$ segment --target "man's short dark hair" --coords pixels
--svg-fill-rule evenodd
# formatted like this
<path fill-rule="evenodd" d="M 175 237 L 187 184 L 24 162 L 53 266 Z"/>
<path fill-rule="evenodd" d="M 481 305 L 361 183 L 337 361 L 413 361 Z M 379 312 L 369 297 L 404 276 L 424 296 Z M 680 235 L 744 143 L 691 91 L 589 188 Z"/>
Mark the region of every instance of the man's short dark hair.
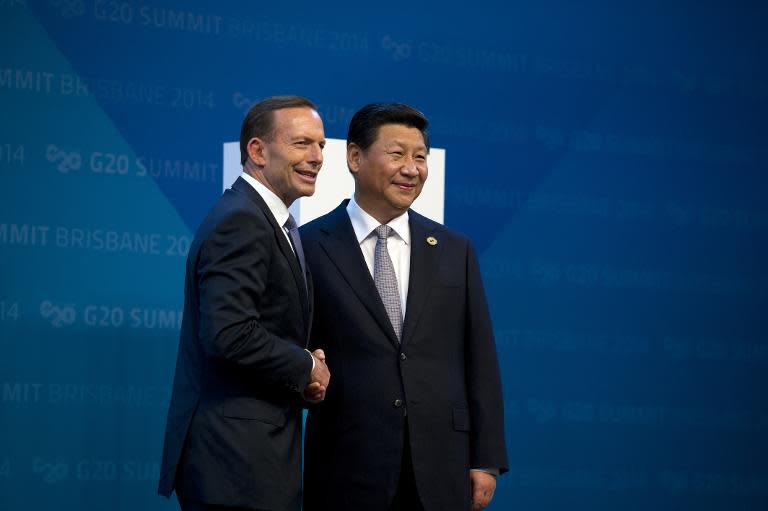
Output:
<path fill-rule="evenodd" d="M 365 106 L 355 113 L 350 122 L 347 139 L 347 145 L 354 143 L 364 152 L 376 141 L 380 126 L 391 124 L 399 124 L 418 129 L 422 133 L 425 145 L 429 150 L 429 140 L 427 130 L 429 122 L 422 112 L 402 103 L 373 103 Z"/>
<path fill-rule="evenodd" d="M 247 145 L 250 140 L 255 137 L 267 141 L 271 141 L 274 134 L 274 118 L 273 111 L 288 108 L 307 107 L 317 111 L 316 105 L 308 99 L 300 96 L 272 96 L 264 99 L 254 104 L 245 116 L 241 129 L 240 140 L 241 162 L 244 165 L 248 159 Z"/>

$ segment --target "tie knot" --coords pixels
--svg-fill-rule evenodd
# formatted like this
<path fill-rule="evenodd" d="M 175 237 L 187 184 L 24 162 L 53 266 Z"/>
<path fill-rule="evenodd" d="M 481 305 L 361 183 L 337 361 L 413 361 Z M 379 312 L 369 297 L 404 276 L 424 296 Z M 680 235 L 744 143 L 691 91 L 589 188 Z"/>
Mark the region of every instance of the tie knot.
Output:
<path fill-rule="evenodd" d="M 386 240 L 391 234 L 393 229 L 390 226 L 386 225 L 379 225 L 375 230 L 377 234 L 378 239 L 382 240 Z"/>
<path fill-rule="evenodd" d="M 289 231 L 298 229 L 298 226 L 293 216 L 289 213 L 288 219 L 286 220 L 283 227 Z"/>

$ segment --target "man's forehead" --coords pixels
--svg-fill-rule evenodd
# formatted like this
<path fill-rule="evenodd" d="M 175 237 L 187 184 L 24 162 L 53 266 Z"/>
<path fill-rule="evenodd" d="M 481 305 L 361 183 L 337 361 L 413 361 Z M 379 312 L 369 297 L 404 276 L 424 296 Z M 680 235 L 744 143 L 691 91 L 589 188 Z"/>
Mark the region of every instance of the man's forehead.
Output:
<path fill-rule="evenodd" d="M 299 107 L 295 108 L 287 108 L 274 111 L 275 116 L 274 118 L 273 129 L 275 133 L 282 132 L 287 135 L 296 130 L 302 131 L 323 131 L 323 123 L 318 113 L 313 109 L 309 107 Z"/>
<path fill-rule="evenodd" d="M 313 117 L 320 121 L 320 117 L 316 110 L 308 106 L 301 106 L 299 107 L 291 107 L 279 109 L 273 112 L 275 121 L 280 122 L 285 122 L 290 123 L 302 120 L 308 117 Z"/>
<path fill-rule="evenodd" d="M 379 126 L 374 143 L 379 141 L 387 145 L 402 144 L 410 144 L 414 142 L 412 136 L 418 135 L 418 139 L 417 143 L 426 147 L 424 135 L 418 128 L 400 123 L 391 123 Z"/>

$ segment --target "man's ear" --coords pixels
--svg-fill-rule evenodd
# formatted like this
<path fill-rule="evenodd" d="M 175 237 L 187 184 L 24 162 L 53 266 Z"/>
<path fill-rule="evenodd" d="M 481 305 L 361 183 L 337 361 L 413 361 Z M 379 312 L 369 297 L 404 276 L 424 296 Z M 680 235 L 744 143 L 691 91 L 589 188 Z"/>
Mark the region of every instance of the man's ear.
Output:
<path fill-rule="evenodd" d="M 362 150 L 355 143 L 350 143 L 347 147 L 347 162 L 349 170 L 355 176 L 359 170 L 362 157 Z"/>
<path fill-rule="evenodd" d="M 266 154 L 267 150 L 265 142 L 261 139 L 256 137 L 250 139 L 247 145 L 247 151 L 250 159 L 255 164 L 260 167 L 266 166 Z"/>

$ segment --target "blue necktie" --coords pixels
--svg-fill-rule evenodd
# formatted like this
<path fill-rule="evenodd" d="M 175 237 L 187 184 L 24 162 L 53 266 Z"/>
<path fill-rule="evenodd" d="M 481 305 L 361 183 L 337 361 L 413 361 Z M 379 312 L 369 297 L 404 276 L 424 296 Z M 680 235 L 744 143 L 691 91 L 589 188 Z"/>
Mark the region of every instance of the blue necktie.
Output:
<path fill-rule="evenodd" d="M 289 212 L 289 216 L 284 225 L 285 228 L 288 232 L 289 238 L 293 247 L 294 252 L 299 262 L 304 282 L 305 290 L 307 285 L 306 280 L 306 266 L 304 252 L 298 230 L 298 226 L 293 216 Z"/>

